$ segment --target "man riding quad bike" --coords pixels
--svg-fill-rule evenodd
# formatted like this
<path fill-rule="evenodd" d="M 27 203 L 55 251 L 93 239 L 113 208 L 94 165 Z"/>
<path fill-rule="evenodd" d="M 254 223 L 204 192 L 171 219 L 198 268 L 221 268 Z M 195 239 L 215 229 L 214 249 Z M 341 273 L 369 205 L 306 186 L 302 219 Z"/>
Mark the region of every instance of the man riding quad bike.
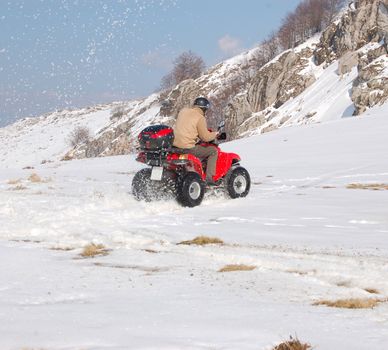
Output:
<path fill-rule="evenodd" d="M 230 198 L 246 197 L 250 189 L 250 176 L 246 169 L 238 165 L 241 159 L 237 154 L 222 152 L 214 140 L 226 139 L 226 135 L 223 131 L 224 123 L 220 125 L 217 132 L 209 131 L 206 124 L 205 114 L 210 105 L 209 100 L 199 96 L 194 102 L 193 108 L 184 108 L 179 114 L 174 129 L 164 125 L 156 125 L 145 128 L 139 135 L 140 151 L 136 160 L 152 167 L 143 169 L 136 173 L 132 182 L 132 192 L 136 199 L 149 201 L 161 197 L 167 193 L 173 194 L 181 205 L 191 207 L 199 205 L 202 201 L 206 188 L 214 186 L 223 187 Z"/>

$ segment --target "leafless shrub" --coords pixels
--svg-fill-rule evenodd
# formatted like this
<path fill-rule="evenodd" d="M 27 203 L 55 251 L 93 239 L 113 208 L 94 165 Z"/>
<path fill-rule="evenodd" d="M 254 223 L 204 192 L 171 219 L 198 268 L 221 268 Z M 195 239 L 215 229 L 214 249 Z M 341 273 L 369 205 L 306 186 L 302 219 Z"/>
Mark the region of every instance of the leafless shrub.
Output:
<path fill-rule="evenodd" d="M 312 349 L 312 346 L 310 344 L 306 343 L 302 343 L 299 339 L 290 337 L 290 340 L 285 341 L 279 344 L 272 349 L 273 350 L 307 350 Z"/>
<path fill-rule="evenodd" d="M 178 56 L 173 62 L 173 66 L 172 71 L 167 74 L 162 78 L 161 83 L 161 90 L 167 90 L 172 88 L 181 82 L 188 79 L 196 79 L 202 74 L 206 67 L 203 59 L 191 51 L 187 51 Z"/>
<path fill-rule="evenodd" d="M 114 107 L 111 112 L 111 116 L 110 119 L 119 119 L 123 117 L 126 113 L 125 108 L 123 105 L 119 105 L 115 107 Z"/>
<path fill-rule="evenodd" d="M 288 49 L 293 47 L 304 41 L 316 33 L 322 30 L 331 22 L 341 6 L 344 4 L 344 0 L 302 0 L 293 13 L 288 14 L 283 20 L 282 25 L 277 34 L 282 49 Z"/>
<path fill-rule="evenodd" d="M 79 126 L 75 128 L 74 128 L 72 132 L 68 135 L 67 139 L 68 145 L 69 143 L 71 147 L 74 147 L 80 145 L 80 144 L 89 142 L 91 138 L 91 132 L 89 128 L 85 126 Z"/>
<path fill-rule="evenodd" d="M 277 36 L 274 32 L 272 32 L 269 37 L 262 42 L 261 47 L 262 48 L 261 52 L 262 60 L 260 63 L 262 66 L 270 61 L 280 53 L 280 49 L 279 40 Z"/>

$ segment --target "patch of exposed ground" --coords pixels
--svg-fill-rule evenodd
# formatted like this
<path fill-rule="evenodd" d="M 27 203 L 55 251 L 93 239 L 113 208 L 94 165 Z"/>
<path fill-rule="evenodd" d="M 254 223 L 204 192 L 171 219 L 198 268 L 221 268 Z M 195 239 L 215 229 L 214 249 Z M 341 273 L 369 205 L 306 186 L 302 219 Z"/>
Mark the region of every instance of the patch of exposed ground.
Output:
<path fill-rule="evenodd" d="M 243 271 L 251 271 L 255 269 L 256 267 L 256 266 L 240 264 L 229 264 L 231 265 L 227 265 L 220 269 L 218 272 L 226 272 Z"/>

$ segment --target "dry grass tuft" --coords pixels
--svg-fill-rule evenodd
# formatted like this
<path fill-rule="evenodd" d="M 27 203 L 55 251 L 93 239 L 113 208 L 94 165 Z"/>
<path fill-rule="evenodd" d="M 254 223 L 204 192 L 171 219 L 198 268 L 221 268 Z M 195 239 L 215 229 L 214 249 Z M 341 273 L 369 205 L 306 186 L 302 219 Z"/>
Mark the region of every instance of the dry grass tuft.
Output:
<path fill-rule="evenodd" d="M 380 190 L 388 190 L 388 184 L 381 183 L 367 184 L 355 183 L 354 183 L 347 185 L 348 190 L 349 189 L 356 189 L 373 190 L 377 191 Z"/>
<path fill-rule="evenodd" d="M 355 309 L 361 309 L 372 308 L 376 307 L 379 303 L 386 302 L 388 301 L 387 299 L 371 299 L 367 298 L 363 299 L 359 298 L 351 298 L 347 299 L 341 299 L 333 301 L 325 300 L 318 301 L 313 303 L 313 305 L 324 305 L 330 307 L 340 308 Z"/>
<path fill-rule="evenodd" d="M 343 280 L 345 281 L 340 281 L 335 284 L 339 287 L 343 287 L 350 288 L 351 286 L 351 282 L 349 281 Z"/>
<path fill-rule="evenodd" d="M 221 240 L 217 238 L 208 237 L 204 236 L 199 236 L 191 240 L 183 241 L 177 244 L 180 245 L 199 245 L 218 244 L 223 244 L 225 243 Z"/>
<path fill-rule="evenodd" d="M 52 179 L 50 178 L 43 179 L 38 175 L 39 174 L 33 173 L 29 176 L 28 180 L 33 183 L 46 183 L 52 181 Z"/>
<path fill-rule="evenodd" d="M 232 265 L 227 265 L 220 269 L 218 272 L 226 272 L 243 271 L 251 271 L 255 269 L 256 267 L 256 266 L 240 264 L 230 264 Z"/>
<path fill-rule="evenodd" d="M 152 249 L 144 249 L 144 251 L 148 253 L 155 254 L 160 253 L 156 250 Z"/>
<path fill-rule="evenodd" d="M 169 270 L 168 268 L 158 267 L 153 267 L 134 265 L 114 264 L 97 262 L 93 264 L 96 266 L 118 269 L 128 269 L 142 271 L 148 273 L 153 273 L 164 272 Z"/>
<path fill-rule="evenodd" d="M 283 342 L 274 347 L 272 350 L 305 350 L 312 349 L 312 347 L 311 345 L 307 343 L 303 343 L 299 340 L 298 339 L 294 339 L 291 337 L 290 336 L 290 340 L 286 341 Z"/>
<path fill-rule="evenodd" d="M 101 244 L 97 244 L 91 243 L 84 247 L 83 251 L 80 254 L 80 256 L 85 258 L 89 258 L 97 256 L 103 256 L 108 255 L 109 251 L 105 246 Z"/>
<path fill-rule="evenodd" d="M 32 173 L 29 177 L 28 179 L 29 181 L 34 183 L 38 183 L 42 182 L 42 180 L 40 176 L 35 173 Z"/>
<path fill-rule="evenodd" d="M 288 273 L 297 274 L 302 276 L 307 275 L 311 272 L 305 271 L 303 271 L 295 269 L 290 269 L 285 271 Z M 316 271 L 311 271 L 314 272 Z"/>
<path fill-rule="evenodd" d="M 21 185 L 23 184 L 18 184 L 18 185 L 9 189 L 9 190 L 16 191 L 26 190 L 27 188 L 28 187 Z"/>
<path fill-rule="evenodd" d="M 10 241 L 17 242 L 30 243 L 34 243 L 38 244 L 42 242 L 38 240 L 24 239 L 14 239 Z"/>
<path fill-rule="evenodd" d="M 75 249 L 71 247 L 52 247 L 48 249 L 51 249 L 49 250 L 60 251 L 71 251 Z"/>
<path fill-rule="evenodd" d="M 20 184 L 21 183 L 21 179 L 11 179 L 7 181 L 7 184 L 12 185 Z"/>

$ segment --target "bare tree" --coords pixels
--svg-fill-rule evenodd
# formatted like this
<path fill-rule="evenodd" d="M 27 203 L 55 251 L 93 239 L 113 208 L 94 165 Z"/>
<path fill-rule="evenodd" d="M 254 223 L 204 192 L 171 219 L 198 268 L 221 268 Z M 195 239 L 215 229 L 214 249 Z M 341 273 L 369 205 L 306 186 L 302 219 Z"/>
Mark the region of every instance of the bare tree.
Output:
<path fill-rule="evenodd" d="M 126 112 L 125 109 L 124 105 L 116 105 L 111 111 L 111 115 L 110 119 L 118 119 L 124 116 Z"/>
<path fill-rule="evenodd" d="M 178 56 L 173 62 L 173 67 L 172 71 L 167 74 L 162 78 L 161 83 L 161 89 L 170 89 L 186 79 L 196 79 L 202 74 L 206 67 L 203 59 L 191 51 L 187 51 Z"/>
<path fill-rule="evenodd" d="M 262 50 L 263 60 L 263 65 L 267 63 L 280 53 L 279 44 L 279 40 L 276 34 L 275 33 L 271 33 L 269 37 L 262 42 Z"/>
<path fill-rule="evenodd" d="M 288 14 L 285 19 L 284 19 L 280 28 L 276 35 L 278 38 L 280 45 L 283 50 L 291 48 L 304 41 L 316 33 L 324 29 L 324 27 L 330 24 L 336 14 L 345 1 L 346 0 L 302 0 L 293 13 Z"/>
<path fill-rule="evenodd" d="M 331 23 L 341 7 L 342 6 L 344 5 L 345 1 L 346 0 L 327 0 L 325 6 L 325 12 L 326 16 L 325 21 L 326 22 L 325 25 L 327 25 Z"/>
<path fill-rule="evenodd" d="M 69 134 L 67 138 L 67 142 L 70 146 L 74 147 L 80 145 L 80 144 L 89 142 L 91 138 L 91 133 L 89 128 L 85 126 L 79 126 L 74 128 L 72 132 Z"/>

